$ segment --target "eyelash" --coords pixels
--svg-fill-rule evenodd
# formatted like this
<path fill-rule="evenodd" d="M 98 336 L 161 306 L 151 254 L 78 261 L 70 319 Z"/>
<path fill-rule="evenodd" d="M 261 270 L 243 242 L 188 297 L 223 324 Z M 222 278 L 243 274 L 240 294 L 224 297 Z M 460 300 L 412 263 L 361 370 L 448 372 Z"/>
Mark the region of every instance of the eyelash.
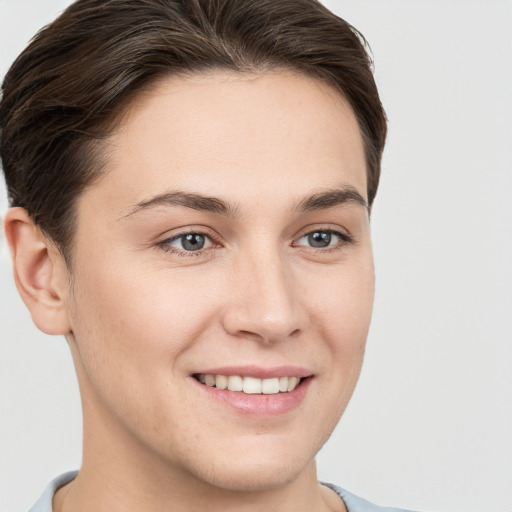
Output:
<path fill-rule="evenodd" d="M 213 235 L 199 230 L 189 230 L 191 231 L 182 232 L 172 237 L 168 238 L 156 244 L 166 252 L 177 255 L 181 257 L 203 257 L 208 250 L 220 245 L 220 241 Z M 339 242 L 331 246 L 323 248 L 307 247 L 307 250 L 313 251 L 317 253 L 328 254 L 340 250 L 345 246 L 354 244 L 354 238 L 346 233 L 328 228 L 319 228 L 307 232 L 296 239 L 299 240 L 315 233 L 324 233 L 339 237 Z M 212 247 L 202 248 L 196 251 L 187 251 L 174 248 L 170 244 L 188 235 L 198 235 L 210 240 Z M 299 248 L 305 248 L 306 246 L 296 244 L 294 241 L 291 246 Z"/>
<path fill-rule="evenodd" d="M 299 237 L 298 240 L 299 240 L 315 233 L 325 233 L 331 235 L 337 236 L 339 239 L 338 243 L 335 243 L 334 245 L 323 248 L 317 248 L 309 246 L 308 245 L 307 250 L 312 250 L 316 252 L 316 253 L 327 254 L 338 251 L 345 247 L 354 243 L 354 238 L 350 235 L 346 233 L 336 230 L 328 228 L 318 228 L 307 232 Z M 301 248 L 306 246 L 298 245 L 294 242 L 292 246 Z"/>
<path fill-rule="evenodd" d="M 202 231 L 198 230 L 188 230 L 180 233 L 164 240 L 158 244 L 164 251 L 173 254 L 184 257 L 197 257 L 204 256 L 205 252 L 214 247 L 220 245 L 219 239 L 218 241 L 215 236 L 210 233 L 206 233 Z M 196 251 L 189 251 L 177 249 L 169 245 L 173 242 L 183 238 L 188 235 L 197 235 L 202 236 L 211 241 L 212 246 L 205 249 L 200 249 Z"/>

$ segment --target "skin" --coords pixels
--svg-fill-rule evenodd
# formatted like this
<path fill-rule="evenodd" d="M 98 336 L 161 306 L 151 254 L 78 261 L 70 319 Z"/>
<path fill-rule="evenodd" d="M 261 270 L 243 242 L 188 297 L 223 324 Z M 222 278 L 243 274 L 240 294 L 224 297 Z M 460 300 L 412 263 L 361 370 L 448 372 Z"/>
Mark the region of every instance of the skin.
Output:
<path fill-rule="evenodd" d="M 286 70 L 247 75 L 222 72 L 167 78 L 136 99 L 108 143 L 107 174 L 79 197 L 71 276 L 62 257 L 19 207 L 10 210 L 4 222 L 13 257 L 16 283 L 38 327 L 49 334 L 66 334 L 78 376 L 84 411 L 84 461 L 78 477 L 55 494 L 54 511 L 199 511 L 306 511 L 345 510 L 343 501 L 317 482 L 314 457 L 334 429 L 351 396 L 361 368 L 373 301 L 374 277 L 367 207 L 338 193 L 334 202 L 303 209 L 306 199 L 330 191 L 353 191 L 366 200 L 365 158 L 360 132 L 352 109 L 340 94 L 320 82 Z M 304 399 L 292 411 L 269 417 L 244 415 L 208 397 L 191 375 L 209 368 L 249 364 L 264 368 L 289 365 L 305 368 L 312 374 Z M 178 191 L 216 198 L 228 205 L 230 216 L 153 198 Z M 184 251 L 182 232 L 207 234 L 205 249 Z M 308 233 L 332 234 L 328 247 L 314 248 Z"/>

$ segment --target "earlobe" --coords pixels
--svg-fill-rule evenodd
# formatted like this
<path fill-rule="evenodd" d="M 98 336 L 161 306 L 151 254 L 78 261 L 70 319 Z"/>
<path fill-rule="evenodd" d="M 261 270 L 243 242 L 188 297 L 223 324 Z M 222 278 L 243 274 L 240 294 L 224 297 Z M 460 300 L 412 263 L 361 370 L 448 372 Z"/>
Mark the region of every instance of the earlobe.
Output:
<path fill-rule="evenodd" d="M 67 313 L 66 302 L 68 296 L 67 277 L 67 269 L 64 259 L 57 249 L 51 245 L 31 219 L 25 209 L 18 207 L 8 209 L 4 221 L 4 227 L 12 258 L 14 279 L 18 290 L 25 304 L 28 308 L 35 324 L 41 331 L 53 335 L 68 334 L 71 330 Z"/>

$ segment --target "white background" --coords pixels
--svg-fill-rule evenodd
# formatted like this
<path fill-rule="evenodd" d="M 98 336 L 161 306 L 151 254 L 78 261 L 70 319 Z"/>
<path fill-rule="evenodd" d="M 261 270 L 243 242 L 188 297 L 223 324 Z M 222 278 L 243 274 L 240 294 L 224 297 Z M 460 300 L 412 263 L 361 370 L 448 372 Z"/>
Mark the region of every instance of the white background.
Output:
<path fill-rule="evenodd" d="M 512 2 L 508 0 L 329 0 L 326 4 L 361 30 L 371 43 L 376 63 L 376 76 L 390 121 L 389 141 L 385 155 L 382 181 L 372 218 L 377 274 L 375 313 L 368 345 L 366 365 L 353 400 L 335 433 L 318 457 L 320 478 L 343 486 L 377 503 L 437 512 L 512 512 L 512 35 Z M 13 286 L 5 242 L 0 241 L 0 512 L 26 511 L 52 477 L 80 465 L 81 423 L 78 391 L 64 338 L 51 338 L 36 331 Z M 0 77 L 37 29 L 69 3 L 63 0 L 0 0 Z M 0 212 L 6 211 L 6 199 L 2 193 Z"/>

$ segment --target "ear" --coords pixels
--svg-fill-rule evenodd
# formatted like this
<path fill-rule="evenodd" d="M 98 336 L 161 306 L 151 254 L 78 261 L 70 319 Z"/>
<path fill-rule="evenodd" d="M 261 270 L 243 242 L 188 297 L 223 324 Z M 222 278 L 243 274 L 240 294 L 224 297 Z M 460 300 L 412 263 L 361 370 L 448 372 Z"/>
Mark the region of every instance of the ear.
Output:
<path fill-rule="evenodd" d="M 68 295 L 68 271 L 64 259 L 60 253 L 43 235 L 40 230 L 34 223 L 24 208 L 14 207 L 7 211 L 4 221 L 4 227 L 12 258 L 14 279 L 18 290 L 25 304 L 28 308 L 35 324 L 40 330 L 48 334 L 57 335 L 67 335 L 71 330 L 66 308 L 66 302 Z"/>

